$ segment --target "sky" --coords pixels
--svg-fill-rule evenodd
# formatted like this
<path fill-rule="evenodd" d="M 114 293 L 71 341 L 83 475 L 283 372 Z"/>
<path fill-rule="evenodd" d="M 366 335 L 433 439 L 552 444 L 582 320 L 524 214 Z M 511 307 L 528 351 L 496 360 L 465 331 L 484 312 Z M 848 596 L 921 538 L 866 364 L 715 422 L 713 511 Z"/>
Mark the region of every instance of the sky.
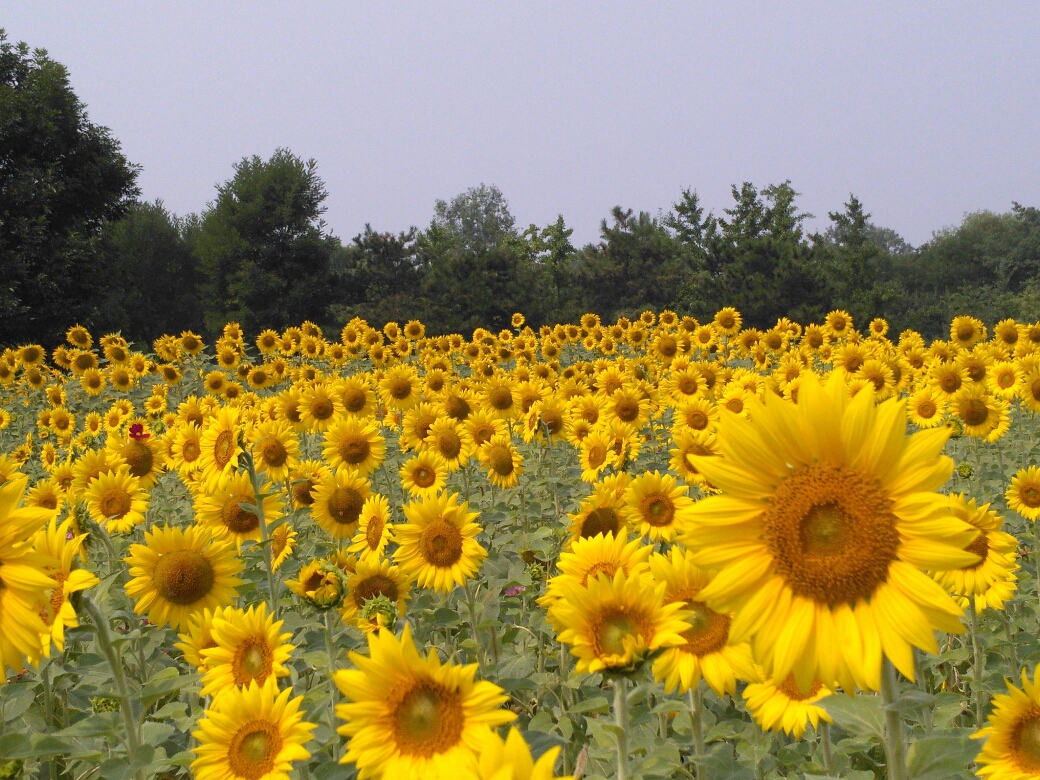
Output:
<path fill-rule="evenodd" d="M 333 233 L 348 241 L 368 223 L 381 232 L 428 226 L 436 203 L 485 182 L 501 188 L 519 225 L 547 225 L 562 213 L 578 245 L 598 240 L 600 222 L 616 205 L 653 213 L 669 210 L 684 188 L 696 189 L 706 207 L 717 212 L 731 205 L 730 185 L 748 181 L 760 187 L 790 179 L 819 231 L 854 192 L 877 224 L 894 229 L 914 246 L 977 210 L 1009 211 L 1012 201 L 1040 206 L 1040 3 L 796 2 L 743 3 L 649 2 L 396 3 L 328 2 L 0 2 L 0 26 L 68 67 L 73 87 L 94 122 L 110 127 L 130 161 L 140 164 L 142 196 L 181 214 L 202 211 L 243 156 L 268 157 L 279 146 L 316 161 L 329 193 L 325 218 Z"/>

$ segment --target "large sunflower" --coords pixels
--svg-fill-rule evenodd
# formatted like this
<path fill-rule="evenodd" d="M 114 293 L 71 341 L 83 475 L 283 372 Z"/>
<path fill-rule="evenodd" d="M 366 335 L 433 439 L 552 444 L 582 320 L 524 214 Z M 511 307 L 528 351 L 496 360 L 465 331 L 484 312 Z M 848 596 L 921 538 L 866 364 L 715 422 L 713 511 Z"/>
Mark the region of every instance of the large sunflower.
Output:
<path fill-rule="evenodd" d="M 666 649 L 655 661 L 652 669 L 654 678 L 664 683 L 667 693 L 677 689 L 684 693 L 697 686 L 702 677 L 718 696 L 735 695 L 737 679 L 755 682 L 758 678 L 747 643 L 731 644 L 728 639 L 732 616 L 713 611 L 698 598 L 700 591 L 712 580 L 712 574 L 695 565 L 691 553 L 672 546 L 669 555 L 655 553 L 649 560 L 650 571 L 656 581 L 666 583 L 664 603 L 681 602 L 689 613 L 688 621 L 690 628 L 682 633 L 684 644 Z"/>
<path fill-rule="evenodd" d="M 619 568 L 611 579 L 605 572 L 590 578 L 586 588 L 572 582 L 562 590 L 561 596 L 550 608 L 550 623 L 565 627 L 558 635 L 560 642 L 571 645 L 571 652 L 577 659 L 576 669 L 578 673 L 628 670 L 642 662 L 648 654 L 657 650 L 684 644 L 683 633 L 690 629 L 681 601 L 664 605 L 665 583 L 656 583 L 647 575 L 629 576 Z"/>
<path fill-rule="evenodd" d="M 145 544 L 132 544 L 127 559 L 131 579 L 125 587 L 126 594 L 136 600 L 135 612 L 147 615 L 150 622 L 159 626 L 169 624 L 176 630 L 186 629 L 190 615 L 232 603 L 237 596 L 237 586 L 242 583 L 238 576 L 243 567 L 232 542 L 213 539 L 211 530 L 198 526 L 184 528 L 163 527 L 144 532 Z"/>
<path fill-rule="evenodd" d="M 298 462 L 299 454 L 299 443 L 292 429 L 286 422 L 279 420 L 273 420 L 262 423 L 251 432 L 252 448 L 257 470 L 264 473 L 272 482 L 279 483 L 283 482 Z"/>
<path fill-rule="evenodd" d="M 479 460 L 488 470 L 487 475 L 491 484 L 505 489 L 515 486 L 524 470 L 522 465 L 524 457 L 513 447 L 509 434 L 497 434 L 478 448 L 477 455 Z"/>
<path fill-rule="evenodd" d="M 723 494 L 703 499 L 692 508 L 690 531 L 682 537 L 700 566 L 722 570 L 699 595 L 717 613 L 736 613 L 731 628 L 731 642 L 751 640 L 755 656 L 774 680 L 784 681 L 792 671 L 802 691 L 809 691 L 815 678 L 839 682 L 846 690 L 879 688 L 883 653 L 909 680 L 914 678 L 913 646 L 937 653 L 933 629 L 961 632 L 960 609 L 924 571 L 943 571 L 975 563 L 979 557 L 964 550 L 979 532 L 950 514 L 948 498 L 934 492 L 951 474 L 953 462 L 940 454 L 949 434 L 945 429 L 925 430 L 907 438 L 905 404 L 891 399 L 875 407 L 871 393 L 860 393 L 850 401 L 843 373 L 835 370 L 825 386 L 807 372 L 795 406 L 770 394 L 765 403 L 755 402 L 750 421 L 733 416 L 720 421 L 719 446 L 722 457 L 694 459 L 697 466 Z"/>
<path fill-rule="evenodd" d="M 641 575 L 647 571 L 647 559 L 654 548 L 643 544 L 639 538 L 629 541 L 627 532 L 623 527 L 616 536 L 612 534 L 599 534 L 593 537 L 576 539 L 570 544 L 569 549 L 562 553 L 556 564 L 560 573 L 549 580 L 546 589 L 546 593 L 537 600 L 539 605 L 547 608 L 553 604 L 571 583 L 587 587 L 590 579 L 603 573 L 612 578 L 617 571 L 622 570 L 630 577 Z"/>
<path fill-rule="evenodd" d="M 453 472 L 465 465 L 474 452 L 474 443 L 471 436 L 460 423 L 448 417 L 440 417 L 430 427 L 425 442 L 426 446 L 437 453 L 444 460 L 449 472 Z"/>
<path fill-rule="evenodd" d="M 90 516 L 98 523 L 104 523 L 107 531 L 111 533 L 128 533 L 143 520 L 149 504 L 149 494 L 141 484 L 138 478 L 132 475 L 127 465 L 121 465 L 114 471 L 107 471 L 92 479 L 84 496 Z"/>
<path fill-rule="evenodd" d="M 1036 466 L 1030 466 L 1016 473 L 1005 493 L 1005 497 L 1008 507 L 1030 520 L 1040 519 L 1040 469 Z"/>
<path fill-rule="evenodd" d="M 604 488 L 604 481 L 597 484 L 593 494 L 584 499 L 579 506 L 578 512 L 568 515 L 571 522 L 568 529 L 571 541 L 581 538 L 589 538 L 601 534 L 619 535 L 626 526 L 624 515 L 625 505 L 622 498 L 616 491 Z"/>
<path fill-rule="evenodd" d="M 670 475 L 656 471 L 645 473 L 632 480 L 626 492 L 624 514 L 630 526 L 641 536 L 647 536 L 653 542 L 670 542 L 678 531 L 688 522 L 691 509 L 694 503 L 686 494 L 688 488 Z"/>
<path fill-rule="evenodd" d="M 246 687 L 227 690 L 204 715 L 193 735 L 200 744 L 193 749 L 197 756 L 192 763 L 193 776 L 200 780 L 289 780 L 293 761 L 306 761 L 312 755 L 303 746 L 309 742 L 316 725 L 303 720 L 303 695 L 290 700 L 291 688 L 279 692 L 275 677 L 270 677 L 262 686 L 253 681 Z"/>
<path fill-rule="evenodd" d="M 351 651 L 350 658 L 356 669 L 336 672 L 335 682 L 348 701 L 336 707 L 337 715 L 346 722 L 337 731 L 349 739 L 342 762 L 357 764 L 360 780 L 383 777 L 398 780 L 424 780 L 428 778 L 457 777 L 476 768 L 476 756 L 492 729 L 516 719 L 514 713 L 501 707 L 509 695 L 489 681 L 475 681 L 476 665 L 441 664 L 432 649 L 424 660 L 413 644 L 410 627 L 406 626 L 400 639 L 387 629 L 368 635 L 369 657 Z"/>
<path fill-rule="evenodd" d="M 475 575 L 488 552 L 474 538 L 483 530 L 475 521 L 478 512 L 470 512 L 468 502 L 459 503 L 458 494 L 444 494 L 410 503 L 403 507 L 408 523 L 395 525 L 395 540 L 399 545 L 393 556 L 404 572 L 422 587 L 442 592 L 449 592 Z"/>
<path fill-rule="evenodd" d="M 406 365 L 399 365 L 388 369 L 378 383 L 378 390 L 380 398 L 387 407 L 394 411 L 403 411 L 411 408 L 419 402 L 421 384 L 414 368 Z"/>
<path fill-rule="evenodd" d="M 344 466 L 364 476 L 372 473 L 382 464 L 387 452 L 385 441 L 375 424 L 362 418 L 347 417 L 341 420 L 325 433 L 323 455 L 327 463 L 333 468 Z"/>
<path fill-rule="evenodd" d="M 43 508 L 18 508 L 27 484 L 27 477 L 18 474 L 0 487 L 0 628 L 0 674 L 7 667 L 20 672 L 26 659 L 34 665 L 39 661 L 45 641 L 49 644 L 50 629 L 40 617 L 40 603 L 46 603 L 58 582 L 47 572 L 59 561 L 34 551 L 32 541 L 33 534 L 47 523 L 52 513 Z"/>
<path fill-rule="evenodd" d="M 357 530 L 362 509 L 371 491 L 371 484 L 368 480 L 346 468 L 340 467 L 334 472 L 328 472 L 320 481 L 314 491 L 314 498 L 311 508 L 312 518 L 334 539 L 340 540 L 352 538 Z"/>
<path fill-rule="evenodd" d="M 447 467 L 443 460 L 435 451 L 425 450 L 410 458 L 402 464 L 400 471 L 401 485 L 413 497 L 423 497 L 435 495 L 444 488 L 448 472 Z"/>
<path fill-rule="evenodd" d="M 241 505 L 258 505 L 252 481 L 247 472 L 233 472 L 209 482 L 195 500 L 195 509 L 199 523 L 209 527 L 222 536 L 232 539 L 239 547 L 246 540 L 260 541 L 262 537 L 259 518 L 254 511 L 247 509 Z M 261 504 L 266 524 L 271 524 L 284 514 L 284 501 L 280 492 L 273 491 L 268 482 L 260 490 L 265 495 Z"/>
<path fill-rule="evenodd" d="M 50 641 L 45 641 L 44 654 L 49 656 L 51 640 L 60 652 L 64 652 L 64 633 L 66 627 L 73 628 L 79 626 L 76 611 L 70 600 L 73 593 L 81 591 L 100 583 L 99 579 L 92 573 L 75 565 L 81 555 L 81 549 L 87 534 L 73 535 L 72 519 L 68 519 L 59 525 L 53 518 L 48 525 L 37 532 L 34 547 L 42 561 L 47 561 L 43 570 L 53 578 L 55 585 L 47 602 L 45 622 L 50 626 Z"/>
<path fill-rule="evenodd" d="M 975 772 L 981 777 L 996 780 L 1023 780 L 1040 776 L 1040 687 L 1037 683 L 1037 670 L 1034 670 L 1033 681 L 1029 679 L 1028 671 L 1023 668 L 1021 676 L 1023 688 L 1019 689 L 1007 680 L 1008 694 L 996 694 L 993 699 L 993 709 L 984 728 L 980 729 L 973 737 L 987 739 L 985 744 L 975 760 L 978 767 Z"/>
<path fill-rule="evenodd" d="M 372 556 L 358 561 L 354 571 L 347 579 L 348 591 L 343 601 L 342 618 L 348 625 L 358 625 L 362 612 L 368 600 L 383 596 L 396 606 L 398 616 L 404 615 L 406 602 L 410 597 L 410 583 L 400 568 L 389 561 Z"/>
<path fill-rule="evenodd" d="M 220 476 L 228 473 L 238 468 L 238 458 L 242 451 L 238 444 L 238 410 L 232 407 L 223 407 L 208 422 L 202 433 L 200 444 L 202 452 L 198 459 L 198 466 L 209 477 Z"/>
<path fill-rule="evenodd" d="M 210 631 L 213 646 L 199 651 L 206 668 L 202 695 L 218 695 L 228 688 L 243 687 L 254 681 L 261 685 L 268 679 L 288 676 L 290 672 L 285 665 L 295 647 L 285 641 L 291 638 L 291 633 L 279 633 L 284 621 L 275 621 L 273 614 L 268 616 L 266 602 L 248 609 L 225 609 L 219 618 L 213 620 Z"/>

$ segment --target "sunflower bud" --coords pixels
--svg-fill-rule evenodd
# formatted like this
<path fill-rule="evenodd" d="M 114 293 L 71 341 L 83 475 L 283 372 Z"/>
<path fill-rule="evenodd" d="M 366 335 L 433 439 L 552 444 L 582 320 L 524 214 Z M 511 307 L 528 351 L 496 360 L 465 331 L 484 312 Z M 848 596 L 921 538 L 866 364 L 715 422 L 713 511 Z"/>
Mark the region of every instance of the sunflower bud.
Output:
<path fill-rule="evenodd" d="M 105 696 L 98 696 L 91 699 L 91 707 L 94 713 L 117 712 L 120 710 L 120 702 L 116 698 Z"/>
<path fill-rule="evenodd" d="M 964 479 L 968 479 L 972 477 L 974 473 L 974 469 L 971 464 L 964 462 L 958 465 L 956 470 L 959 477 Z"/>
<path fill-rule="evenodd" d="M 381 594 L 373 598 L 366 600 L 360 612 L 359 626 L 369 632 L 376 632 L 383 627 L 394 627 L 398 617 L 398 609 L 396 604 L 385 595 Z"/>
<path fill-rule="evenodd" d="M 286 585 L 296 594 L 310 603 L 318 609 L 323 610 L 340 606 L 347 589 L 346 574 L 332 562 L 315 560 L 307 564 L 301 569 L 297 580 L 286 581 Z"/>

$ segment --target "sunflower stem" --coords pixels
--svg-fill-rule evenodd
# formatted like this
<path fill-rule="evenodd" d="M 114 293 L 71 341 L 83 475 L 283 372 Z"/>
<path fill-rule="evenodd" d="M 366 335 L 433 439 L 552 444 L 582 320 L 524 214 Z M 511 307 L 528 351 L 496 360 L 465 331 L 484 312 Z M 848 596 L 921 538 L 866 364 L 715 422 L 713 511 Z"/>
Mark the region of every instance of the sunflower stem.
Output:
<path fill-rule="evenodd" d="M 335 718 L 335 711 L 338 700 L 338 690 L 334 677 L 337 659 L 337 648 L 334 622 L 338 616 L 334 609 L 326 609 L 324 615 L 326 649 L 328 657 L 330 693 L 329 718 L 330 728 L 334 735 L 336 731 Z M 339 761 L 337 741 L 334 737 L 330 742 L 333 761 Z"/>
<path fill-rule="evenodd" d="M 820 724 L 820 733 L 821 745 L 823 756 L 823 761 L 825 772 L 829 775 L 834 775 L 834 770 L 830 730 L 830 723 L 821 719 Z"/>
<path fill-rule="evenodd" d="M 273 569 L 272 542 L 269 530 L 266 522 L 261 491 L 260 477 L 255 467 L 255 463 L 251 453 L 247 451 L 244 457 L 245 465 L 251 481 L 256 509 L 256 515 L 261 533 L 261 540 L 265 561 L 265 565 L 271 611 L 276 621 L 279 619 L 279 599 Z"/>
<path fill-rule="evenodd" d="M 883 661 L 881 680 L 881 692 L 884 705 L 885 727 L 885 749 L 888 780 L 907 780 L 905 752 L 901 715 L 898 708 L 899 696 L 899 687 L 895 668 L 886 656 Z"/>
<path fill-rule="evenodd" d="M 705 746 L 703 727 L 703 694 L 699 680 L 698 685 L 689 690 L 692 729 L 694 742 L 694 752 L 695 774 L 697 780 L 701 780 L 704 774 Z"/>
<path fill-rule="evenodd" d="M 464 586 L 473 639 L 476 646 L 476 653 L 479 670 L 482 677 L 485 673 L 485 666 L 483 648 L 482 642 L 478 631 L 474 596 L 469 579 L 467 579 Z"/>
<path fill-rule="evenodd" d="M 94 624 L 97 639 L 112 671 L 117 695 L 120 701 L 120 708 L 127 733 L 127 742 L 131 756 L 135 758 L 140 744 L 139 725 L 134 716 L 125 674 L 117 651 L 113 644 L 107 618 L 89 595 L 82 597 L 82 604 Z M 144 780 L 144 770 L 140 767 L 134 776 L 140 780 Z"/>
<path fill-rule="evenodd" d="M 975 702 L 976 726 L 981 729 L 983 722 L 984 695 L 981 683 L 981 678 L 984 671 L 982 655 L 978 637 L 979 631 L 979 621 L 974 594 L 968 594 L 971 636 L 973 656 L 973 691 Z"/>
<path fill-rule="evenodd" d="M 628 780 L 628 737 L 627 733 L 628 725 L 627 702 L 627 679 L 619 676 L 614 679 L 614 701 L 613 706 L 616 730 L 617 752 L 617 780 Z"/>

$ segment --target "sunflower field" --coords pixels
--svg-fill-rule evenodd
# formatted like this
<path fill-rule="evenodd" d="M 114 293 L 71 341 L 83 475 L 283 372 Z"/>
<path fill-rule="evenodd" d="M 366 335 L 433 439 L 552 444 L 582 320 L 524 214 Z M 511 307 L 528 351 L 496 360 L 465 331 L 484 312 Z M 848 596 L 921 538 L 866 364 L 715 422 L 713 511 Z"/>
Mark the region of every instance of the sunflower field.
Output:
<path fill-rule="evenodd" d="M 33 343 L 0 354 L 0 749 L 0 777 L 75 780 L 351 778 L 485 780 L 574 778 L 805 779 L 1040 778 L 1040 549 L 1035 522 L 1040 515 L 1040 325 L 957 317 L 946 340 L 927 342 L 913 330 L 891 337 L 882 319 L 859 331 L 843 310 L 806 327 L 784 319 L 766 331 L 742 326 L 741 313 L 725 307 L 707 324 L 667 311 L 606 324 L 590 313 L 577 324 L 533 329 L 516 313 L 511 329 L 429 337 L 420 321 L 375 328 L 355 318 L 333 340 L 313 323 L 249 337 L 233 322 L 211 346 L 191 332 L 161 337 L 144 353 L 114 333 L 98 338 L 78 325 L 52 353 Z"/>

